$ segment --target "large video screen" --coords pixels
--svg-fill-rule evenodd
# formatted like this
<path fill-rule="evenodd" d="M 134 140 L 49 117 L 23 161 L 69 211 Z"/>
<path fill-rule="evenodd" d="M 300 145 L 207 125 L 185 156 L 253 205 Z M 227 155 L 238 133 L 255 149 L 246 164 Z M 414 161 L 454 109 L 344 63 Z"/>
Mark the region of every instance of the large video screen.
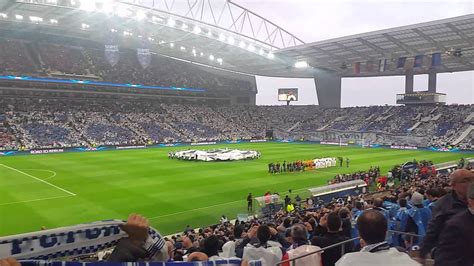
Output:
<path fill-rule="evenodd" d="M 278 89 L 278 101 L 287 101 L 285 102 L 292 101 L 298 101 L 298 88 L 280 88 L 282 89 Z"/>

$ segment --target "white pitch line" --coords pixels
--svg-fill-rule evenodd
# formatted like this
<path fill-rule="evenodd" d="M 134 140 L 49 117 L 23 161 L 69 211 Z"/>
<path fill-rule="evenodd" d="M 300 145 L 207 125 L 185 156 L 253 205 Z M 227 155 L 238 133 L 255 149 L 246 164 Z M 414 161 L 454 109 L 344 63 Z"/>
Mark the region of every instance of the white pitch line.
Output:
<path fill-rule="evenodd" d="M 238 201 L 234 201 L 217 204 L 203 207 L 197 208 L 179 212 L 162 215 L 149 218 L 147 219 L 150 220 L 151 220 L 164 217 L 172 216 L 189 212 L 191 212 L 206 209 L 224 205 L 240 202 L 247 201 L 245 200 L 236 200 Z M 302 188 L 300 189 L 292 190 L 292 192 L 299 191 L 307 190 L 307 188 Z M 283 194 L 282 192 L 281 194 Z"/>
<path fill-rule="evenodd" d="M 15 204 L 24 203 L 34 202 L 47 200 L 63 198 L 71 197 L 74 195 L 67 195 L 65 196 L 60 196 L 54 197 L 44 198 L 29 200 L 13 202 L 4 203 L 0 203 L 0 206 L 11 205 Z"/>
<path fill-rule="evenodd" d="M 76 196 L 76 194 L 67 190 L 50 183 L 34 176 L 24 172 L 12 167 L 2 164 L 0 164 L 2 166 L 11 170 L 13 170 L 19 173 L 23 174 L 32 178 L 36 180 L 51 186 L 60 190 L 70 195 L 75 196 Z"/>
<path fill-rule="evenodd" d="M 26 170 L 29 171 L 40 171 L 52 173 L 52 175 L 48 177 L 41 179 L 44 180 L 48 180 L 56 176 L 58 174 L 55 171 L 42 169 L 20 169 L 24 171 Z"/>

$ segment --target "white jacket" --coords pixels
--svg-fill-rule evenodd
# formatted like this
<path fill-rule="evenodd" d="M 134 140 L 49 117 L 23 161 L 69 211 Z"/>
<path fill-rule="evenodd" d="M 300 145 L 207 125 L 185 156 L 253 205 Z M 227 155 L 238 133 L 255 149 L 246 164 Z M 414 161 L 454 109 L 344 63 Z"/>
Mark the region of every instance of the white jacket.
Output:
<path fill-rule="evenodd" d="M 277 247 L 266 247 L 268 248 L 261 247 L 257 247 L 259 248 L 249 245 L 247 245 L 244 249 L 242 260 L 261 260 L 262 262 L 262 266 L 274 266 L 281 261 L 283 255 L 281 249 Z"/>
<path fill-rule="evenodd" d="M 360 265 L 369 266 L 381 266 L 379 265 L 388 266 L 419 266 L 420 264 L 414 260 L 413 260 L 405 253 L 401 252 L 394 248 L 390 248 L 389 250 L 372 253 L 368 252 L 359 252 L 349 253 L 345 255 L 336 262 L 336 266 L 356 266 Z"/>
<path fill-rule="evenodd" d="M 317 246 L 309 245 L 303 245 L 296 248 L 297 249 L 292 249 L 287 251 L 289 258 L 290 259 L 321 250 L 321 248 Z M 299 259 L 296 261 L 296 265 L 301 266 L 321 266 L 322 262 L 321 253 L 317 253 L 312 255 Z"/>

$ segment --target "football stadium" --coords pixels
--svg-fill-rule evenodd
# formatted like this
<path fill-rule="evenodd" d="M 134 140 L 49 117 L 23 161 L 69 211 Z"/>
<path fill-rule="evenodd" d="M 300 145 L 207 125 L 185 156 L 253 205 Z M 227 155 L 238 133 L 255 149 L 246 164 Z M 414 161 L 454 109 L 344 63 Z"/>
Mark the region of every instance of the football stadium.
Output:
<path fill-rule="evenodd" d="M 280 26 L 289 18 L 270 20 L 264 16 L 286 11 L 280 6 L 304 4 L 280 1 L 268 15 L 248 7 L 246 1 L 211 0 L 0 0 L 0 266 L 109 265 L 138 262 L 153 265 L 442 265 L 474 265 L 474 17 L 471 13 L 368 31 L 308 42 Z M 386 91 L 366 93 L 375 80 L 385 80 Z M 357 84 L 352 95 L 347 84 Z"/>

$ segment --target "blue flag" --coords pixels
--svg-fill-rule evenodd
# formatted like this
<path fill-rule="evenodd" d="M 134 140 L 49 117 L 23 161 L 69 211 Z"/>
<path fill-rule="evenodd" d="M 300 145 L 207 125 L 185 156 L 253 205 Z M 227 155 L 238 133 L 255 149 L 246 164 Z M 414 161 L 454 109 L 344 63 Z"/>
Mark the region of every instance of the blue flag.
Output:
<path fill-rule="evenodd" d="M 441 53 L 433 53 L 432 56 L 432 61 L 431 65 L 432 67 L 436 67 L 441 65 Z"/>

